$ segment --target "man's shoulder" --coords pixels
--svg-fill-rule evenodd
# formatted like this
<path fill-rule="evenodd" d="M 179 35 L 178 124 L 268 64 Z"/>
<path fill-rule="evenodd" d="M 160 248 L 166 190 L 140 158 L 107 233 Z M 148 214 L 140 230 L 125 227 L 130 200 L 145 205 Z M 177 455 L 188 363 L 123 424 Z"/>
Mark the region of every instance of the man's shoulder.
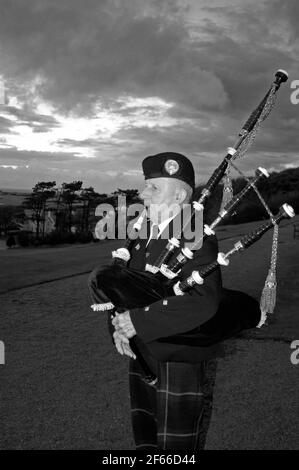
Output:
<path fill-rule="evenodd" d="M 206 238 L 203 243 L 203 248 L 208 249 L 218 250 L 218 240 L 216 235 L 211 235 Z"/>
<path fill-rule="evenodd" d="M 212 258 L 216 259 L 218 254 L 218 241 L 216 236 L 212 235 L 205 238 L 204 240 L 201 248 L 195 252 L 195 257 L 202 257 Z"/>
<path fill-rule="evenodd" d="M 193 252 L 193 259 L 183 267 L 183 272 L 188 272 L 193 269 L 200 266 L 206 266 L 213 263 L 217 260 L 218 252 L 218 242 L 216 236 L 208 236 L 203 242 L 202 246 L 198 249 Z"/>

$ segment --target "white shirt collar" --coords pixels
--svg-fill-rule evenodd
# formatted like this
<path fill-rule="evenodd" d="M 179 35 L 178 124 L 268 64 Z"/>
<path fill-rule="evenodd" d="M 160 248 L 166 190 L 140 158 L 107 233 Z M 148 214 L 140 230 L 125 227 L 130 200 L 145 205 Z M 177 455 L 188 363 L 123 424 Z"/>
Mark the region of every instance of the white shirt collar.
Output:
<path fill-rule="evenodd" d="M 162 222 L 158 225 L 159 231 L 159 238 L 161 234 L 169 224 L 171 221 L 172 220 L 174 219 L 175 215 L 171 217 Z"/>
<path fill-rule="evenodd" d="M 157 238 L 159 238 L 161 234 L 169 224 L 174 218 L 177 215 L 175 215 L 171 217 L 162 222 L 158 225 L 159 233 Z M 146 246 L 148 246 L 149 242 L 151 241 L 152 235 L 152 228 L 154 224 L 153 224 L 151 228 L 151 230 L 148 241 L 147 242 Z"/>

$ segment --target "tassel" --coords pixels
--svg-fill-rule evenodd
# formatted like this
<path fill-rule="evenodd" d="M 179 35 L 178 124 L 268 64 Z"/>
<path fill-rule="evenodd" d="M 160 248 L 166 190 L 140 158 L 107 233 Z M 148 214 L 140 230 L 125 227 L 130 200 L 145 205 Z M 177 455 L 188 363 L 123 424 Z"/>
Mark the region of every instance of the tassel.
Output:
<path fill-rule="evenodd" d="M 108 303 L 96 304 L 91 305 L 92 310 L 95 311 L 103 311 L 112 310 L 114 309 L 114 305 L 110 302 L 106 302 Z"/>
<path fill-rule="evenodd" d="M 232 181 L 229 175 L 229 169 L 224 176 L 223 179 L 223 193 L 221 206 L 220 211 L 222 211 L 226 205 L 230 202 L 233 197 L 233 192 Z"/>
<path fill-rule="evenodd" d="M 262 315 L 259 324 L 256 326 L 259 328 L 266 323 L 267 317 L 268 314 L 272 314 L 274 311 L 276 303 L 276 293 L 277 289 L 276 270 L 277 257 L 278 237 L 278 226 L 276 223 L 274 227 L 272 248 L 271 257 L 271 266 L 268 273 L 262 293 L 260 301 L 260 307 Z"/>
<path fill-rule="evenodd" d="M 277 285 L 276 278 L 276 273 L 270 269 L 268 273 L 262 293 L 260 302 L 260 306 L 262 314 L 261 319 L 257 327 L 260 328 L 266 322 L 267 318 L 267 314 L 273 314 L 276 302 L 276 289 Z"/>

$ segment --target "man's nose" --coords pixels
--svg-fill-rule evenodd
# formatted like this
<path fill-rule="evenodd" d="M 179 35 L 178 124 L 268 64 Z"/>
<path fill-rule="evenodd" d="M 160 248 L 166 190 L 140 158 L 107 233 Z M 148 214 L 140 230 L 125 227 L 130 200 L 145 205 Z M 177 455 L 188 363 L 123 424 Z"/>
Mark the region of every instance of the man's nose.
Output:
<path fill-rule="evenodd" d="M 145 199 L 149 199 L 151 196 L 151 192 L 149 188 L 143 188 L 145 189 L 141 192 L 140 197 L 145 200 Z"/>

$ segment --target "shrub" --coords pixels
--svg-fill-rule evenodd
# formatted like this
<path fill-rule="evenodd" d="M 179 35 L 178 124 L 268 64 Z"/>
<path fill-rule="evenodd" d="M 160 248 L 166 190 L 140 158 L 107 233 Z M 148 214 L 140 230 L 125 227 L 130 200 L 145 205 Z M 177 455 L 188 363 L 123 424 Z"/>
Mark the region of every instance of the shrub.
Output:
<path fill-rule="evenodd" d="M 76 242 L 78 237 L 79 236 L 73 233 L 66 233 L 63 238 L 63 242 L 61 243 L 68 243 L 72 244 Z"/>
<path fill-rule="evenodd" d="M 244 202 L 237 208 L 234 216 L 230 219 L 230 223 L 234 223 L 235 224 L 251 222 L 261 220 L 268 218 L 267 212 L 261 204 L 260 205 L 252 204 L 248 201 L 249 202 Z"/>
<path fill-rule="evenodd" d="M 67 232 L 52 231 L 52 232 L 44 236 L 43 242 L 44 244 L 55 245 L 60 244 L 71 243 L 71 244 L 77 241 L 78 236 L 75 234 Z"/>
<path fill-rule="evenodd" d="M 26 232 L 19 231 L 21 232 L 17 233 L 17 238 L 18 244 L 22 247 L 28 247 L 30 243 L 29 234 Z"/>
<path fill-rule="evenodd" d="M 93 237 L 92 232 L 88 231 L 87 232 L 83 232 L 79 233 L 78 238 L 78 242 L 83 243 L 89 243 L 93 241 Z"/>
<path fill-rule="evenodd" d="M 16 243 L 15 239 L 13 235 L 9 235 L 9 236 L 6 241 L 6 244 L 8 248 L 12 248 L 11 247 L 16 245 Z"/>
<path fill-rule="evenodd" d="M 43 242 L 44 244 L 55 245 L 62 243 L 62 235 L 60 232 L 56 231 L 52 231 L 51 233 L 45 235 Z"/>

